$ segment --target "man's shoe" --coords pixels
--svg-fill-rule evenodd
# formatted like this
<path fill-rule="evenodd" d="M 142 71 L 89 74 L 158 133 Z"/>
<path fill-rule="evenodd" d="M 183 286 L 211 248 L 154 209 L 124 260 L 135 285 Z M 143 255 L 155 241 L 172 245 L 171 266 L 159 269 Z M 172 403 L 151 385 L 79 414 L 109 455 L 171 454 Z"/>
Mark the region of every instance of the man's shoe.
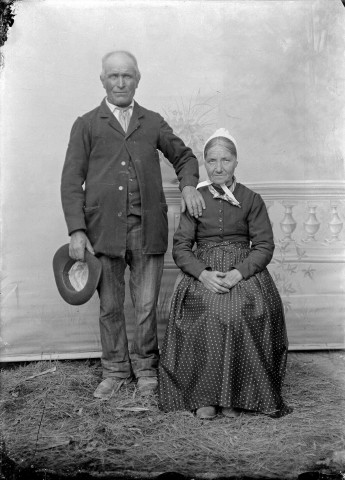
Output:
<path fill-rule="evenodd" d="M 158 389 L 158 380 L 156 376 L 149 377 L 145 376 L 147 377 L 139 377 L 137 383 L 137 389 L 140 394 L 144 396 L 147 396 L 156 394 Z"/>
<path fill-rule="evenodd" d="M 96 389 L 93 395 L 94 397 L 99 398 L 105 400 L 109 400 L 115 392 L 119 391 L 122 386 L 131 383 L 132 379 L 131 377 L 124 378 L 112 377 L 108 377 L 101 382 Z"/>

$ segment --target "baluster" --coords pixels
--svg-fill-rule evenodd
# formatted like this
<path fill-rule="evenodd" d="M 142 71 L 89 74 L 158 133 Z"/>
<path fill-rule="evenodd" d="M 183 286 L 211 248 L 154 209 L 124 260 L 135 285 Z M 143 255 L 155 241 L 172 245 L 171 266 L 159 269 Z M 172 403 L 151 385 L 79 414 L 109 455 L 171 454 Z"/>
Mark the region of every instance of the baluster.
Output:
<path fill-rule="evenodd" d="M 295 229 L 297 224 L 292 215 L 292 210 L 294 206 L 295 205 L 289 205 L 283 204 L 285 208 L 285 214 L 283 219 L 280 223 L 280 225 L 281 229 L 284 234 L 283 242 L 284 241 L 289 241 L 289 242 L 293 240 L 291 236 Z"/>
<path fill-rule="evenodd" d="M 315 236 L 318 231 L 320 227 L 320 223 L 317 218 L 316 216 L 316 212 L 317 206 L 313 205 L 315 206 L 308 205 L 309 211 L 309 215 L 307 219 L 303 224 L 304 229 L 307 235 L 307 237 L 301 240 L 306 243 L 313 241 L 316 241 Z"/>
<path fill-rule="evenodd" d="M 339 215 L 337 210 L 338 206 L 335 204 L 331 204 L 331 218 L 329 222 L 328 221 L 328 226 L 331 234 L 331 238 L 326 238 L 325 240 L 325 244 L 335 243 L 336 242 L 340 240 L 339 237 L 340 232 L 341 232 L 343 227 L 343 223 Z"/>
<path fill-rule="evenodd" d="M 274 203 L 274 201 L 272 200 L 265 200 L 265 203 L 269 217 L 270 217 L 270 207 L 271 209 L 271 207 Z M 272 229 L 273 229 L 273 227 L 274 223 L 272 222 L 271 217 L 270 220 L 270 221 Z"/>

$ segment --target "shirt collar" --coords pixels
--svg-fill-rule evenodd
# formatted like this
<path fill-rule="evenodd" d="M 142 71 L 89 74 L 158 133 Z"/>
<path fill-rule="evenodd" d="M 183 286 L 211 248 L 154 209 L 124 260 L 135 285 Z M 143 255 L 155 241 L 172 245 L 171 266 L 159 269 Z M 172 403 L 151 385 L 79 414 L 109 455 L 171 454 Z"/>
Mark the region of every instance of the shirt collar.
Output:
<path fill-rule="evenodd" d="M 124 108 L 117 106 L 113 104 L 108 101 L 107 97 L 105 97 L 105 100 L 107 105 L 113 114 L 116 110 L 117 110 L 132 109 L 133 109 L 134 105 L 134 100 L 132 100 L 131 104 L 128 106 Z"/>

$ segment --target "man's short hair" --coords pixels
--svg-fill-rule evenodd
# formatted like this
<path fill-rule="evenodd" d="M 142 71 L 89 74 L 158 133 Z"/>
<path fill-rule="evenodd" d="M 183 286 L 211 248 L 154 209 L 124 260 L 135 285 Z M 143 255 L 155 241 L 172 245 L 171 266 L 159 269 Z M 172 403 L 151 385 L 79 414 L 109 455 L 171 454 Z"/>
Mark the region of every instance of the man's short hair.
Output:
<path fill-rule="evenodd" d="M 105 76 L 104 75 L 104 66 L 107 60 L 112 56 L 118 54 L 123 54 L 129 57 L 133 62 L 135 68 L 137 80 L 138 81 L 140 80 L 141 76 L 136 58 L 131 52 L 124 50 L 117 50 L 109 52 L 103 56 L 102 61 L 102 68 L 101 77 Z"/>

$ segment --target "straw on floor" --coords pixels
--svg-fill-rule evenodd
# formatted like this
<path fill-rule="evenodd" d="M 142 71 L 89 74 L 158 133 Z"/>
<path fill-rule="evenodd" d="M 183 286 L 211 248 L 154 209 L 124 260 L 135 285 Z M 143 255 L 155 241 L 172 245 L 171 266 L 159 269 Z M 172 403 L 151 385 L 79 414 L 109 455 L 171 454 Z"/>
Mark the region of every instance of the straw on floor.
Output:
<path fill-rule="evenodd" d="M 1 374 L 0 414 L 2 438 L 9 457 L 21 466 L 31 466 L 37 469 L 47 469 L 62 474 L 71 474 L 78 471 L 101 474 L 111 472 L 140 474 L 152 477 L 164 472 L 173 471 L 198 478 L 212 478 L 236 476 L 275 478 L 297 478 L 298 473 L 322 468 L 328 471 L 345 471 L 345 428 L 344 404 L 345 400 L 345 354 L 341 352 L 323 353 L 290 353 L 285 388 L 285 399 L 294 409 L 293 413 L 280 419 L 274 419 L 261 415 L 245 415 L 231 420 L 220 415 L 214 421 L 200 421 L 189 412 L 163 413 L 158 410 L 156 398 L 143 398 L 138 395 L 133 384 L 124 388 L 108 401 L 95 400 L 92 395 L 101 377 L 100 361 L 72 361 L 38 362 L 2 369 Z"/>

